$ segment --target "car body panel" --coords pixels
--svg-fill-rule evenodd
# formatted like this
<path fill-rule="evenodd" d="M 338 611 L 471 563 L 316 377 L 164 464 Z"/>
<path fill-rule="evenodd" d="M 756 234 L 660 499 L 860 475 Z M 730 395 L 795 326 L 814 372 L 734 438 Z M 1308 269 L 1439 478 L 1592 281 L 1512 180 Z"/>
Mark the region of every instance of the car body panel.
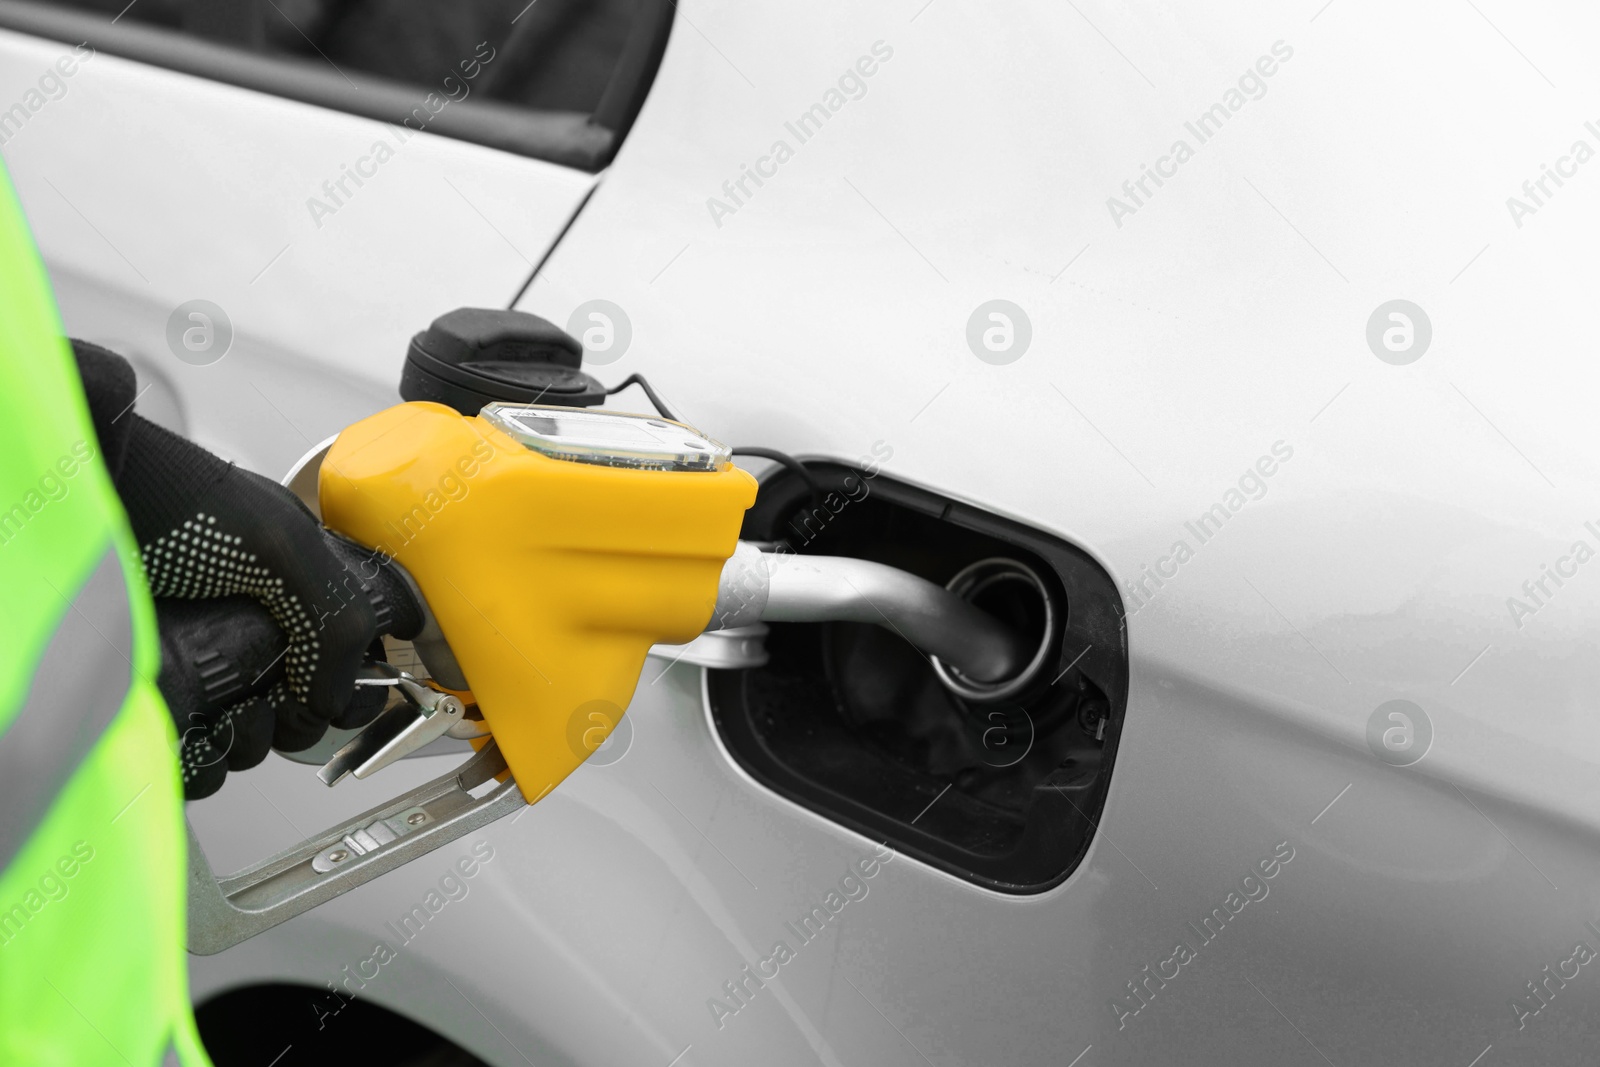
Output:
<path fill-rule="evenodd" d="M 609 178 L 519 306 L 555 319 L 597 295 L 629 310 L 636 342 L 614 371 L 642 371 L 724 438 L 851 460 L 882 439 L 896 450 L 885 471 L 1063 535 L 1097 554 L 1123 586 L 1145 579 L 1147 604 L 1127 599 L 1132 688 L 1109 799 L 1091 855 L 1067 884 L 1034 900 L 1002 902 L 908 865 L 919 923 L 874 917 L 872 955 L 838 967 L 935 1061 L 974 1062 L 1102 1062 L 1315 1060 L 1294 1026 L 1336 1061 L 1419 1062 L 1425 1047 L 1469 1062 L 1487 1046 L 1550 1063 L 1582 1058 L 1569 1039 L 1596 994 L 1574 987 L 1519 1031 L 1512 1003 L 1545 964 L 1569 957 L 1595 913 L 1596 665 L 1600 588 L 1581 568 L 1529 617 L 1507 606 L 1581 540 L 1600 548 L 1597 452 L 1587 428 L 1596 371 L 1584 352 L 1594 266 L 1585 250 L 1600 204 L 1574 180 L 1536 216 L 1513 223 L 1505 199 L 1586 131 L 1583 114 L 1558 106 L 1542 70 L 1570 92 L 1595 80 L 1575 40 L 1594 15 L 1565 5 L 1490 13 L 1230 5 L 1024 5 L 1005 14 L 934 4 L 919 12 L 816 10 L 787 18 L 780 48 L 758 10 L 718 7 L 696 20 L 731 62 L 703 55 L 698 78 L 675 80 L 671 54 L 646 112 Z M 1111 1005 L 1281 840 L 1298 850 L 1249 927 L 1125 1020 Z M 704 206 L 773 144 L 878 39 L 895 57 L 731 215 Z M 1015 301 L 1032 317 L 1033 347 L 1013 365 L 988 366 L 966 348 L 966 316 L 995 296 Z M 1365 344 L 1368 316 L 1397 296 L 1420 303 L 1434 322 L 1433 349 L 1411 366 L 1385 364 Z M 1368 720 L 1392 699 L 1412 700 L 1432 719 L 1433 749 L 1414 767 L 1389 767 L 1368 750 Z M 1184 128 L 1281 40 L 1294 53 L 1205 145 Z M 1266 487 L 1205 544 L 1188 527 L 1280 441 L 1295 449 Z M 1182 137 L 1195 156 L 1118 226 L 1106 201 Z M 1144 575 L 1182 539 L 1195 551 L 1159 588 Z M 618 271 L 619 246 L 651 266 Z"/>

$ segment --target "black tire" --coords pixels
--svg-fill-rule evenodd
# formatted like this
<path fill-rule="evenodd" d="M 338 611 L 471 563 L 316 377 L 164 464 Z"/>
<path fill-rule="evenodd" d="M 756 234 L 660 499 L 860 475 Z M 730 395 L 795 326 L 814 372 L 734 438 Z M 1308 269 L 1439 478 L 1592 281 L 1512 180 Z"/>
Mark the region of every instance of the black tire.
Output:
<path fill-rule="evenodd" d="M 348 1067 L 351 1063 L 395 1067 L 491 1067 L 425 1026 L 367 1001 L 335 998 L 326 988 L 275 984 L 240 988 L 214 997 L 196 1009 L 197 1028 L 216 1067 L 331 1067 Z"/>

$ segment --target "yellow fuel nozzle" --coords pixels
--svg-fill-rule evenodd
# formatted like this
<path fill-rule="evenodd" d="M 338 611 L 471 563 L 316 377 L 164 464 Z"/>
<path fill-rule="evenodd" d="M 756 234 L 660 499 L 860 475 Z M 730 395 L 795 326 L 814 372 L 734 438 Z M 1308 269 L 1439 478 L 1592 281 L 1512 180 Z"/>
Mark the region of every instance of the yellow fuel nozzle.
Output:
<path fill-rule="evenodd" d="M 325 525 L 397 560 L 417 581 L 525 798 L 536 801 L 571 773 L 619 721 L 634 692 L 650 645 L 690 641 L 706 627 L 715 604 L 722 566 L 735 549 L 743 513 L 755 501 L 755 479 L 726 463 L 726 450 L 677 422 L 570 409 L 493 405 L 472 418 L 435 403 L 405 403 L 356 423 L 338 436 L 321 467 L 318 496 Z"/>

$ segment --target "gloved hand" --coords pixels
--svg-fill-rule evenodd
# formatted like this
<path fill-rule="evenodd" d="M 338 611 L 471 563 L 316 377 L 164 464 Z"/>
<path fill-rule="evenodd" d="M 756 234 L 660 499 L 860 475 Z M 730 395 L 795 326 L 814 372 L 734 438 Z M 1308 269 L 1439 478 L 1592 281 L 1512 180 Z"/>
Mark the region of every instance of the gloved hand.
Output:
<path fill-rule="evenodd" d="M 289 750 L 304 746 L 288 735 L 300 729 L 314 741 L 324 732 L 323 723 L 298 721 L 305 708 L 291 699 L 283 680 L 288 641 L 274 619 L 259 602 L 245 594 L 206 600 L 156 599 L 163 662 L 158 683 L 182 736 L 181 748 L 188 799 L 208 795 L 221 785 L 227 771 L 255 767 L 272 747 Z M 376 615 L 378 631 L 413 637 L 422 624 L 421 610 L 404 581 L 374 554 L 328 534 L 325 543 L 362 581 L 362 590 Z M 330 724 L 345 729 L 364 726 L 382 709 L 389 689 L 358 686 L 350 703 Z M 384 659 L 382 641 L 374 641 L 365 654 L 370 659 Z"/>
<path fill-rule="evenodd" d="M 161 681 L 182 740 L 180 753 L 186 794 L 191 800 L 219 789 L 226 771 L 256 764 L 265 756 L 267 744 L 292 752 L 311 746 L 334 721 L 347 728 L 366 724 L 382 707 L 381 697 L 351 706 L 356 671 L 378 632 L 367 583 L 332 550 L 316 519 L 287 488 L 223 460 L 132 412 L 135 389 L 133 371 L 122 358 L 96 345 L 72 342 L 101 445 L 140 548 L 146 576 L 164 629 L 180 624 L 225 627 L 252 600 L 264 606 L 287 641 L 281 656 L 283 682 L 263 693 L 247 682 L 242 700 L 226 708 L 196 706 L 190 691 L 172 685 L 174 664 L 164 664 Z M 203 605 L 180 605 L 168 601 L 203 601 Z"/>

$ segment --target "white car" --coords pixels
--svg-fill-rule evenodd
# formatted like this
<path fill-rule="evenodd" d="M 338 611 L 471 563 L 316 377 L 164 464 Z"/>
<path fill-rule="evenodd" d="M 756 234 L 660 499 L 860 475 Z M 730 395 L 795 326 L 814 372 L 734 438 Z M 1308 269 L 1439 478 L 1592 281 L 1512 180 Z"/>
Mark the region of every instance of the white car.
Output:
<path fill-rule="evenodd" d="M 400 1062 L 743 1064 L 1587 1063 L 1600 991 L 1600 717 L 1600 466 L 1594 436 L 1594 234 L 1600 221 L 1598 11 L 1579 3 L 1424 5 L 1045 2 L 766 5 L 657 0 L 610 4 L 163 3 L 0 5 L 0 141 L 72 332 L 130 354 L 141 372 L 141 411 L 274 477 L 342 427 L 392 404 L 410 336 L 456 306 L 519 308 L 582 337 L 589 371 L 610 385 L 641 371 L 686 419 L 719 440 L 796 454 L 832 486 L 856 470 L 876 475 L 818 510 L 792 472 L 768 466 L 745 536 L 894 563 L 939 582 L 996 555 L 1036 570 L 1051 604 L 1048 682 L 1011 704 L 961 703 L 895 635 L 872 625 L 773 625 L 767 666 L 718 670 L 652 655 L 620 735 L 546 798 L 217 955 L 193 957 L 192 988 L 219 1064 L 307 1064 L 357 1054 Z M 328 790 L 305 763 L 273 757 L 188 812 L 214 868 L 236 870 L 457 765 L 444 753 Z"/>

